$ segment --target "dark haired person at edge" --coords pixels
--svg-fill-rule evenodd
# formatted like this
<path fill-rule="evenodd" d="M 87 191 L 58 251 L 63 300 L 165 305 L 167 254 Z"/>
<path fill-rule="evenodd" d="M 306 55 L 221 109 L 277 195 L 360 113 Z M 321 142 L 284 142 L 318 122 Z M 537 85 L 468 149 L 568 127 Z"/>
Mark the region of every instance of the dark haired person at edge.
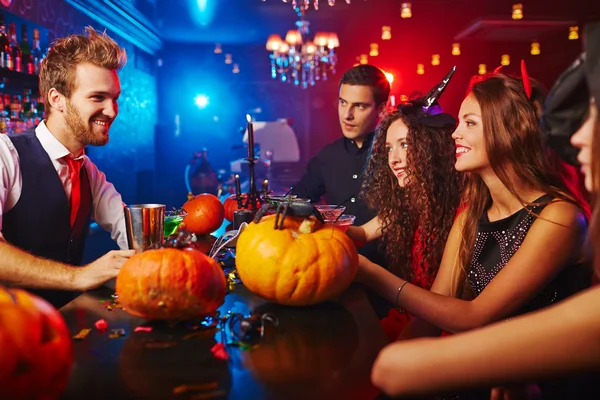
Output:
<path fill-rule="evenodd" d="M 430 292 L 394 275 L 364 258 L 360 258 L 357 279 L 414 316 L 402 331 L 400 339 L 441 335 L 442 331 L 456 333 L 481 327 L 497 321 L 540 309 L 562 300 L 590 285 L 589 252 L 586 239 L 588 205 L 584 202 L 582 193 L 573 193 L 563 179 L 564 167 L 543 141 L 539 124 L 545 93 L 535 81 L 530 80 L 522 62 L 522 79 L 496 73 L 474 79 L 461 106 L 458 125 L 453 135 L 456 145 L 456 170 L 466 173 L 464 202 L 466 207 L 457 217 L 450 232 L 438 273 Z M 380 362 L 374 366 L 373 381 L 387 392 L 387 385 L 393 385 L 397 376 L 389 366 L 405 356 L 392 346 L 383 350 L 387 363 Z M 572 388 L 565 382 L 544 382 L 538 385 L 543 395 L 568 399 Z M 452 395 L 461 399 L 489 399 L 490 388 L 479 391 Z"/>
<path fill-rule="evenodd" d="M 324 147 L 316 156 L 309 161 L 306 172 L 298 183 L 293 186 L 291 194 L 308 199 L 315 204 L 323 199 L 329 204 L 337 205 L 344 203 L 346 214 L 357 216 L 354 224 L 361 225 L 371 220 L 375 215 L 374 210 L 369 210 L 359 196 L 369 151 L 380 116 L 387 104 L 390 92 L 390 85 L 384 73 L 378 68 L 372 65 L 358 65 L 345 72 L 340 81 L 338 96 L 338 114 L 343 137 L 338 139 Z M 359 249 L 360 253 L 381 265 L 385 265 L 385 257 L 379 247 L 379 241 L 374 241 Z M 380 316 L 385 315 L 390 305 L 370 293 L 370 300 Z"/>
<path fill-rule="evenodd" d="M 376 132 L 361 193 L 362 197 L 370 209 L 377 210 L 377 216 L 362 226 L 351 226 L 346 233 L 359 244 L 381 237 L 385 247 L 389 270 L 396 275 L 425 289 L 429 289 L 435 278 L 449 232 L 455 218 L 460 201 L 463 175 L 455 169 L 455 145 L 451 135 L 457 124 L 453 117 L 444 113 L 437 102 L 455 72 L 454 67 L 442 81 L 423 97 L 398 106 L 396 110 L 384 116 Z M 410 313 L 401 313 L 392 306 L 386 318 L 382 319 L 382 326 L 390 341 L 396 340 L 403 328 L 410 319 Z"/>
<path fill-rule="evenodd" d="M 46 119 L 33 130 L 13 136 L 0 135 L 0 282 L 10 286 L 24 287 L 46 299 L 56 307 L 60 307 L 73 299 L 77 292 L 94 288 L 115 277 L 126 260 L 135 253 L 131 250 L 111 251 L 91 264 L 80 267 L 90 217 L 110 233 L 121 249 L 127 249 L 123 204 L 120 195 L 83 151 L 87 145 L 103 146 L 108 142 L 110 126 L 118 114 L 117 100 L 121 91 L 117 72 L 126 63 L 126 52 L 105 34 L 100 34 L 91 28 L 86 28 L 86 35 L 73 35 L 57 40 L 48 51 L 39 74 L 40 90 L 46 104 Z"/>
<path fill-rule="evenodd" d="M 600 366 L 600 287 L 597 286 L 550 307 L 478 330 L 439 339 L 424 339 L 394 343 L 380 353 L 372 372 L 373 382 L 390 395 L 416 395 L 504 384 L 514 384 L 536 380 L 555 382 L 571 381 L 573 391 L 566 396 L 559 392 L 541 398 L 582 399 L 600 399 L 600 382 L 597 372 Z M 589 236 L 596 251 L 600 245 L 600 123 L 600 22 L 587 24 L 584 34 L 584 53 L 560 77 L 549 94 L 542 119 L 542 127 L 550 145 L 567 161 L 580 167 L 585 175 L 585 186 L 594 198 L 592 219 Z M 491 399 L 508 399 L 504 392 L 495 389 Z M 596 274 L 600 274 L 600 257 L 596 253 L 594 264 Z"/>

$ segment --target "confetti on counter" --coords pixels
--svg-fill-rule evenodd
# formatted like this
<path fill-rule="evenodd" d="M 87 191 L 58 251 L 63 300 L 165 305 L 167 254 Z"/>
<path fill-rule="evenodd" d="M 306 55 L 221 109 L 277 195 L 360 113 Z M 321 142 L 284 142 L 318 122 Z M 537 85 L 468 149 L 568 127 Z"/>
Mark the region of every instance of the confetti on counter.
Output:
<path fill-rule="evenodd" d="M 96 329 L 101 330 L 99 331 L 104 331 L 108 329 L 108 324 L 106 320 L 102 319 L 101 319 L 97 321 L 96 320 L 95 325 Z"/>
<path fill-rule="evenodd" d="M 81 329 L 79 333 L 73 336 L 73 339 L 82 340 L 93 330 L 89 328 L 84 328 L 86 329 Z"/>

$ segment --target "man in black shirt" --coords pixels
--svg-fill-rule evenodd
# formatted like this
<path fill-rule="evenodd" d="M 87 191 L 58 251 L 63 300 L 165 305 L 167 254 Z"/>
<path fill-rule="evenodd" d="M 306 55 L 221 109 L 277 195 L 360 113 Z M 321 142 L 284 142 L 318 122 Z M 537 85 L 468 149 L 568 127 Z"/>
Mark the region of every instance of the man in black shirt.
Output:
<path fill-rule="evenodd" d="M 314 203 L 325 197 L 327 204 L 337 205 L 343 203 L 346 207 L 345 213 L 356 216 L 354 225 L 362 225 L 376 216 L 375 210 L 369 210 L 359 196 L 368 155 L 380 114 L 385 109 L 390 91 L 390 85 L 384 73 L 373 65 L 359 65 L 347 71 L 340 80 L 338 110 L 343 137 L 324 147 L 308 164 L 306 172 L 300 181 L 293 188 L 291 193 L 303 198 L 308 198 Z M 384 255 L 378 251 L 379 240 L 362 247 L 359 252 L 374 262 L 385 265 Z"/>

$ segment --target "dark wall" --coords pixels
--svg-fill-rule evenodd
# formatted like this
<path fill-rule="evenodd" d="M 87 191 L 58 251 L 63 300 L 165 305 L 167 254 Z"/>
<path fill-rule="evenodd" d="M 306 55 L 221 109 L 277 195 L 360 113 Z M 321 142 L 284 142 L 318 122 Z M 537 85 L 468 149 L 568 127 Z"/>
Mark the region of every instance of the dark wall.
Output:
<path fill-rule="evenodd" d="M 333 75 L 329 81 L 304 89 L 271 78 L 268 54 L 261 45 L 224 45 L 222 54 L 215 54 L 213 45 L 166 43 L 161 57 L 162 63 L 158 73 L 158 86 L 160 118 L 161 122 L 157 131 L 157 178 L 160 200 L 177 207 L 185 198 L 184 169 L 194 153 L 204 147 L 208 148 L 209 160 L 214 168 L 229 172 L 230 161 L 247 156 L 242 141 L 246 121 L 245 117 L 248 112 L 258 121 L 273 121 L 279 118 L 289 119 L 298 139 L 303 163 L 320 148 L 341 135 L 337 118 L 337 83 L 341 74 Z M 240 63 L 240 73 L 232 74 L 232 66 L 224 63 L 225 52 L 233 54 L 233 63 Z M 210 99 L 207 108 L 199 109 L 194 102 L 194 97 L 198 94 L 204 94 Z M 175 122 L 177 115 L 180 124 L 178 129 Z"/>

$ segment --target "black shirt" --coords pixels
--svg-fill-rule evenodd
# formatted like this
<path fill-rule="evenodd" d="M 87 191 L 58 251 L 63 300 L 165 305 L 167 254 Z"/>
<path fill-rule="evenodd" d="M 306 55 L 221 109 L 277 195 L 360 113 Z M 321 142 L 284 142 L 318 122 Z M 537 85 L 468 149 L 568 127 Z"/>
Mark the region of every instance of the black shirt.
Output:
<path fill-rule="evenodd" d="M 368 209 L 363 201 L 358 198 L 363 180 L 364 169 L 366 165 L 369 148 L 373 139 L 373 134 L 369 134 L 360 149 L 353 141 L 343 137 L 326 146 L 308 163 L 307 170 L 302 178 L 293 188 L 291 193 L 303 198 L 309 199 L 314 203 L 318 203 L 323 196 L 327 204 L 338 205 L 344 202 L 346 208 L 344 213 L 356 216 L 354 225 L 362 225 L 375 217 L 376 213 Z"/>
<path fill-rule="evenodd" d="M 338 205 L 345 202 L 345 214 L 357 216 L 353 224 L 359 226 L 369 221 L 376 216 L 376 212 L 369 209 L 359 197 L 366 167 L 369 150 L 375 134 L 371 133 L 365 139 L 360 149 L 354 141 L 343 137 L 324 147 L 308 164 L 306 172 L 298 184 L 294 185 L 291 193 L 303 198 L 309 199 L 314 203 L 318 203 L 323 196 L 327 204 Z M 358 252 L 381 266 L 386 267 L 385 256 L 378 248 L 381 240 L 376 240 L 360 248 Z"/>

